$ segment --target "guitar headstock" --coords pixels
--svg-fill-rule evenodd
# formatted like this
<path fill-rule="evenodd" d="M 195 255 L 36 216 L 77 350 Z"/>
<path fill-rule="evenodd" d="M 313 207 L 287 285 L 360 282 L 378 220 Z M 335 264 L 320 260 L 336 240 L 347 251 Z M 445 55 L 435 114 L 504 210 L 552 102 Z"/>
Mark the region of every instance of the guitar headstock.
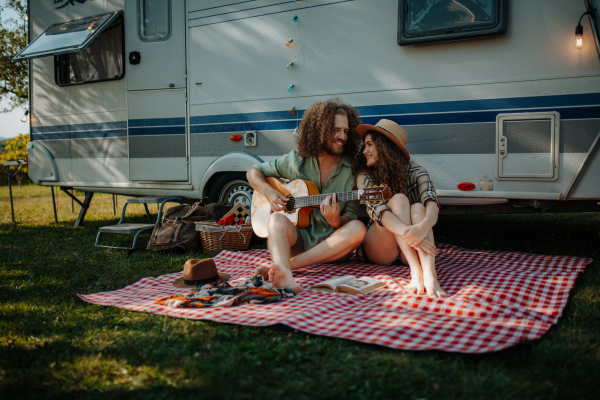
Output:
<path fill-rule="evenodd" d="M 379 186 L 377 187 L 373 187 L 365 188 L 359 191 L 359 196 L 360 200 L 363 200 L 367 202 L 384 201 L 388 201 L 392 196 L 391 189 L 387 186 Z"/>

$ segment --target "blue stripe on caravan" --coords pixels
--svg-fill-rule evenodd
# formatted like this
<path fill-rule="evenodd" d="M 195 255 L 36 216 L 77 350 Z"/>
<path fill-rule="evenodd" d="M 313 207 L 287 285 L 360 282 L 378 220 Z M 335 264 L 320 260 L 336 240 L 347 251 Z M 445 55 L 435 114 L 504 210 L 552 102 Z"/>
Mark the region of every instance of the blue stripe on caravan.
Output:
<path fill-rule="evenodd" d="M 121 130 L 115 130 L 93 131 L 69 132 L 38 133 L 34 133 L 33 140 L 38 140 L 80 139 L 99 138 L 104 138 L 127 137 L 127 130 L 123 129 Z"/>
<path fill-rule="evenodd" d="M 392 119 L 403 125 L 416 125 L 495 122 L 498 113 L 537 111 L 558 111 L 563 119 L 600 118 L 600 93 L 585 94 L 496 99 L 455 101 L 407 104 L 363 106 L 357 108 L 364 123 L 375 123 L 381 118 Z M 305 110 L 298 110 L 294 115 L 281 111 L 199 116 L 190 117 L 191 133 L 211 133 L 253 130 L 280 130 L 295 129 Z M 32 139 L 37 140 L 97 138 L 108 137 L 127 137 L 127 121 L 32 127 Z M 172 118 L 136 119 L 129 120 L 129 134 L 134 136 L 155 135 L 185 134 L 185 117 Z"/>
<path fill-rule="evenodd" d="M 115 130 L 120 129 L 126 129 L 127 125 L 126 121 L 117 121 L 115 122 L 108 122 L 94 123 L 78 124 L 58 125 L 50 126 L 32 127 L 32 133 L 76 132 L 81 131 Z"/>
<path fill-rule="evenodd" d="M 414 124 L 429 124 L 479 122 L 494 122 L 498 113 L 513 112 L 540 111 L 539 109 L 561 112 L 561 118 L 565 119 L 588 118 L 598 118 L 600 114 L 597 107 L 580 107 L 584 106 L 596 106 L 600 104 L 600 93 L 516 98 L 438 102 L 407 104 L 379 105 L 356 107 L 362 119 L 366 121 L 369 117 L 380 118 L 390 115 L 396 115 L 401 116 Z M 299 120 L 305 111 L 299 109 L 296 114 L 292 115 L 285 111 L 280 111 L 238 114 L 212 115 L 191 117 L 190 125 L 206 124 L 259 123 L 265 123 L 270 120 L 277 126 L 281 120 Z M 238 128 L 232 125 L 225 129 L 191 126 L 191 133 L 236 131 L 248 129 L 242 126 Z M 404 114 L 426 114 L 421 116 Z M 267 129 L 278 129 L 276 126 Z M 251 126 L 248 130 L 254 130 Z"/>
<path fill-rule="evenodd" d="M 69 132 L 46 133 L 38 133 L 32 132 L 31 139 L 32 140 L 59 140 L 70 139 L 71 137 L 71 133 Z"/>
<path fill-rule="evenodd" d="M 171 126 L 167 127 L 155 127 L 133 128 L 129 128 L 129 136 L 143 136 L 166 135 L 185 134 L 185 126 Z"/>
<path fill-rule="evenodd" d="M 245 122 L 262 121 L 285 120 L 295 120 L 299 118 L 296 114 L 293 115 L 286 111 L 272 111 L 270 112 L 262 112 L 239 114 L 216 115 L 198 116 L 190 118 L 190 124 L 213 124 L 228 123 Z"/>
<path fill-rule="evenodd" d="M 470 123 L 495 123 L 498 113 L 514 113 L 528 111 L 520 109 L 515 110 L 491 111 L 482 111 L 451 113 L 413 114 L 387 115 L 383 113 L 362 117 L 361 118 L 362 123 L 369 124 L 375 124 L 382 118 L 391 119 L 401 125 L 430 125 L 447 124 Z M 204 125 L 192 125 L 190 130 L 191 134 L 249 131 L 262 130 L 260 131 L 295 129 L 297 125 L 295 120 L 293 121 L 273 121 L 238 123 L 227 123 Z M 596 118 L 600 117 L 600 106 L 593 106 L 589 107 L 560 108 L 538 109 L 535 112 L 554 111 L 559 112 L 562 120 Z"/>
<path fill-rule="evenodd" d="M 391 119 L 401 125 L 426 125 L 447 124 L 470 123 L 487 123 L 491 122 L 495 123 L 497 115 L 501 113 L 518 113 L 524 110 L 506 110 L 501 112 L 495 111 L 484 111 L 472 112 L 450 113 L 430 114 L 396 115 L 388 116 L 384 114 L 372 116 L 361 117 L 361 121 L 366 124 L 375 124 L 382 118 Z M 594 107 L 560 108 L 536 109 L 535 112 L 554 111 L 559 111 L 561 120 L 590 118 L 591 116 L 600 117 L 600 106 Z"/>
<path fill-rule="evenodd" d="M 166 118 L 144 119 L 130 119 L 128 122 L 130 127 L 146 127 L 167 126 L 176 126 L 174 125 L 185 126 L 185 117 L 180 117 L 178 118 Z"/>
<path fill-rule="evenodd" d="M 476 100 L 454 101 L 408 104 L 383 105 L 356 107 L 360 115 L 378 115 L 401 114 L 430 113 L 475 111 L 496 110 L 512 110 L 536 108 L 568 107 L 600 104 L 600 93 L 587 94 L 545 96 Z"/>
<path fill-rule="evenodd" d="M 127 132 L 126 128 L 121 130 L 112 130 L 98 131 L 78 132 L 74 132 L 70 135 L 72 139 L 87 138 L 99 138 L 122 137 L 127 137 Z"/>
<path fill-rule="evenodd" d="M 190 130 L 191 134 L 204 133 L 233 132 L 239 131 L 276 130 L 287 130 L 296 128 L 296 121 L 274 121 L 270 122 L 241 123 L 231 124 L 201 125 L 197 125 L 191 126 Z"/>

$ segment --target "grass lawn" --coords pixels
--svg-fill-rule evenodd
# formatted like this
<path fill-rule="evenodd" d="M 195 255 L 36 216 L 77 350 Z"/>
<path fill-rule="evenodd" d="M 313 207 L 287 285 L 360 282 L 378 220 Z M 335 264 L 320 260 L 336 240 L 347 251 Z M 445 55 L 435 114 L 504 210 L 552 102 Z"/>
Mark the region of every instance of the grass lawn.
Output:
<path fill-rule="evenodd" d="M 49 188 L 29 185 L 13 189 L 16 224 L 12 224 L 7 187 L 0 187 L 0 399 L 49 398 L 206 399 L 211 398 L 369 399 L 376 398 L 429 399 L 597 399 L 600 385 L 600 213 L 468 216 L 442 217 L 436 228 L 436 240 L 470 248 L 520 251 L 529 253 L 591 257 L 595 260 L 578 279 L 563 317 L 541 341 L 486 355 L 466 355 L 431 351 L 421 352 L 401 351 L 345 340 L 308 335 L 283 326 L 259 328 L 171 318 L 82 303 L 74 294 L 116 290 L 145 277 L 181 271 L 188 256 L 121 251 L 93 247 L 98 227 L 118 222 L 113 212 L 111 195 L 95 194 L 83 227 L 73 227 L 79 208 L 71 212 L 71 200 L 62 192 L 58 199 L 58 224 L 54 222 Z M 145 221 L 142 205 L 130 207 L 136 220 Z M 149 235 L 145 235 L 137 247 L 144 247 Z M 120 195 L 117 215 L 125 198 Z"/>

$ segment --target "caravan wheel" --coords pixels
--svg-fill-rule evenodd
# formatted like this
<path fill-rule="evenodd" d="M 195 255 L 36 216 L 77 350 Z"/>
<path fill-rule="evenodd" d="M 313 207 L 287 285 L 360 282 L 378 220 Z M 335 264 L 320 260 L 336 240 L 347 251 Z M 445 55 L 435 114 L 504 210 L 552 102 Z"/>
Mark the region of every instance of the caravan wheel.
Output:
<path fill-rule="evenodd" d="M 221 201 L 228 201 L 232 206 L 240 202 L 250 212 L 253 189 L 247 181 L 244 173 L 225 173 L 217 178 L 212 184 L 208 192 L 208 199 L 209 203 Z"/>

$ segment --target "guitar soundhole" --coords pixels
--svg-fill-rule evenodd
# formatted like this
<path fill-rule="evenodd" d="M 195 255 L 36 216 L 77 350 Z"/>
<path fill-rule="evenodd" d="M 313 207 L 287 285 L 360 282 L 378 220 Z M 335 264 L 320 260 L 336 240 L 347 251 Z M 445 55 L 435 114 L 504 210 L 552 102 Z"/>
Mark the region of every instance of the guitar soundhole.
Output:
<path fill-rule="evenodd" d="M 286 205 L 286 211 L 289 213 L 293 213 L 295 210 L 295 200 L 293 197 L 289 197 L 289 200 L 287 204 Z"/>

